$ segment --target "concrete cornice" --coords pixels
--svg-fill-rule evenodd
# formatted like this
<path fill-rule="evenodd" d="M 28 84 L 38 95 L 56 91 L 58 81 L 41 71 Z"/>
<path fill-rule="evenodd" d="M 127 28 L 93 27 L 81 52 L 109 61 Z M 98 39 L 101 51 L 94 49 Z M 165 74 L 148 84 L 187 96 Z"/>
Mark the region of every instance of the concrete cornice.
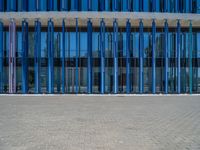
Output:
<path fill-rule="evenodd" d="M 103 17 L 106 23 L 106 26 L 112 26 L 113 24 L 113 19 L 117 19 L 118 21 L 119 26 L 125 26 L 127 21 L 125 20 L 130 19 L 132 26 L 138 26 L 139 20 L 142 19 L 145 27 L 149 27 L 152 23 L 152 19 L 155 19 L 157 27 L 158 26 L 163 27 L 164 23 L 164 21 L 167 19 L 170 27 L 176 27 L 177 20 L 180 20 L 182 28 L 183 27 L 188 27 L 191 20 L 193 24 L 193 27 L 200 27 L 200 14 L 194 14 L 172 13 L 160 13 L 138 12 L 74 12 L 57 12 L 53 11 L 55 12 L 1 12 L 0 15 L 0 20 L 6 25 L 4 26 L 8 26 L 10 19 L 15 19 L 17 25 L 21 25 L 22 20 L 25 19 L 29 22 L 29 26 L 33 26 L 36 19 L 40 19 L 40 22 L 41 20 L 43 26 L 47 26 L 47 21 L 51 18 L 54 22 L 55 26 L 61 26 L 62 24 L 62 19 L 66 19 L 66 25 L 69 26 L 74 26 L 75 24 L 75 18 L 78 18 L 79 24 L 79 26 L 86 26 L 87 24 L 87 20 L 90 18 L 92 21 L 94 26 L 99 26 L 100 22 L 100 21 Z"/>

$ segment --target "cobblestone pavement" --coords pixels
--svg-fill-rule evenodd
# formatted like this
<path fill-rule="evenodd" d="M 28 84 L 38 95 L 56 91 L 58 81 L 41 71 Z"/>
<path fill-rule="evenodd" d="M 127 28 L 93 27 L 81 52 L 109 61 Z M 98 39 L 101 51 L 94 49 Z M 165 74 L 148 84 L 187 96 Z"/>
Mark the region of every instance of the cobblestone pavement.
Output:
<path fill-rule="evenodd" d="M 13 96 L 0 96 L 0 150 L 75 150 L 200 150 L 200 96 L 127 96 L 129 97 L 119 96 L 115 97 L 111 96 L 51 96 L 31 96 L 27 97 Z"/>

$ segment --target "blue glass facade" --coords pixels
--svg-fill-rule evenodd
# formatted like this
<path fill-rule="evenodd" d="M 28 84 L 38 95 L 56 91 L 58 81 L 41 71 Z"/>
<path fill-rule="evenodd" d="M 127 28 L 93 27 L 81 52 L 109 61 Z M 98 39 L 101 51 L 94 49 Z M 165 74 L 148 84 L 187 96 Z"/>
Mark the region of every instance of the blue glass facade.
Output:
<path fill-rule="evenodd" d="M 56 25 L 58 21 L 50 17 L 45 25 L 42 20 L 37 18 L 33 21 L 24 18 L 16 28 L 16 22 L 14 18 L 8 21 L 9 25 L 0 18 L 0 93 L 28 93 L 35 94 L 44 93 L 49 94 L 54 93 L 69 94 L 73 93 L 104 94 L 148 94 L 164 93 L 162 94 L 200 93 L 200 27 L 193 27 L 193 22 L 189 20 L 188 26 L 182 26 L 182 21 L 178 19 L 174 21 L 174 25 L 167 19 L 163 21 L 163 24 L 157 24 L 156 18 L 149 18 L 150 25 L 145 25 L 146 20 L 140 19 L 135 23 L 129 18 L 124 18 L 123 21 L 113 17 L 109 24 L 106 23 L 107 18 L 100 18 L 97 25 L 95 19 L 88 18 L 83 21 L 82 18 L 62 18 L 61 24 Z M 75 12 L 78 11 L 94 11 L 119 12 L 162 12 L 179 13 L 200 13 L 200 0 L 17 0 L 0 0 L 0 11 L 10 12 L 17 11 L 23 12 L 32 11 L 69 11 Z M 74 24 L 70 26 L 69 25 L 73 20 Z M 32 26 L 30 22 L 34 22 Z"/>
<path fill-rule="evenodd" d="M 200 0 L 17 0 L 0 0 L 0 11 L 8 11 L 6 12 L 13 11 L 114 11 L 112 12 L 119 11 L 140 12 L 161 12 L 182 13 L 200 13 Z"/>

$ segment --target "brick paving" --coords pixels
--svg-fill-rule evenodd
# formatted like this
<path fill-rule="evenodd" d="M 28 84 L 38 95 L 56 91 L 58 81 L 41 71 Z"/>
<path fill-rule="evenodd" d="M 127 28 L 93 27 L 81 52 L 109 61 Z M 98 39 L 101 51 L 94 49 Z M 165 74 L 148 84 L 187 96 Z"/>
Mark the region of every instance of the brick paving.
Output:
<path fill-rule="evenodd" d="M 27 96 L 0 96 L 0 150 L 87 150 L 200 150 L 200 96 L 130 96 L 126 97 L 122 96 L 62 96 Z"/>

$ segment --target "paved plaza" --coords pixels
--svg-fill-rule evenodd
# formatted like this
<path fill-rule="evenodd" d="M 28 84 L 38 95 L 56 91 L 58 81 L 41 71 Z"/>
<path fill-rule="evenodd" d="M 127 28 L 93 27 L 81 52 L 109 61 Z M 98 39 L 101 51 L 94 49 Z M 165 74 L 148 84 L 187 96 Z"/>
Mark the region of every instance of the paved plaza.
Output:
<path fill-rule="evenodd" d="M 61 96 L 0 96 L 0 150 L 200 150 L 200 96 Z"/>

